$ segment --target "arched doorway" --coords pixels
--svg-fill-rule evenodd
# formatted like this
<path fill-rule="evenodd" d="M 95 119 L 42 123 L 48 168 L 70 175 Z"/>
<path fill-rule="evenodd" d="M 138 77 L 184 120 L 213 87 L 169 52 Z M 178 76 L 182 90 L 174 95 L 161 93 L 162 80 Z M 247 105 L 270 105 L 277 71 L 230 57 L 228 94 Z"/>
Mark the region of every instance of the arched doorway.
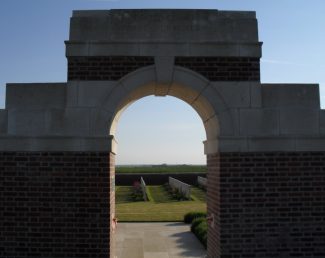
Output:
<path fill-rule="evenodd" d="M 118 222 L 115 232 L 115 255 L 120 258 L 136 257 L 138 253 L 145 257 L 174 256 L 187 257 L 190 253 L 199 257 L 205 257 L 206 253 L 204 246 L 206 239 L 201 245 L 199 239 L 190 230 L 189 224 L 184 224 L 184 215 L 190 212 L 206 212 L 206 191 L 197 186 L 197 176 L 206 177 L 206 158 L 204 154 L 202 141 L 205 137 L 205 131 L 202 123 L 193 108 L 186 103 L 174 97 L 168 96 L 164 97 L 146 96 L 134 102 L 123 112 L 118 123 L 115 137 L 118 143 L 115 172 L 115 212 Z M 190 185 L 191 198 L 184 200 L 180 195 L 172 194 L 169 184 L 169 177 L 178 179 L 182 182 Z M 142 181 L 145 187 L 140 187 Z"/>
<path fill-rule="evenodd" d="M 98 123 L 103 125 L 108 124 L 110 129 L 109 131 L 112 141 L 112 149 L 111 160 L 114 160 L 117 152 L 117 143 L 115 140 L 116 127 L 119 119 L 124 110 L 132 103 L 146 96 L 153 95 L 170 95 L 182 100 L 189 104 L 199 115 L 205 128 L 206 136 L 206 141 L 204 141 L 204 151 L 207 156 L 208 185 L 207 196 L 207 204 L 208 216 L 214 218 L 208 229 L 208 253 L 218 253 L 220 246 L 218 237 L 219 235 L 219 196 L 220 191 L 218 181 L 219 174 L 218 165 L 218 138 L 220 134 L 228 134 L 233 132 L 233 127 L 231 115 L 227 113 L 227 107 L 224 101 L 214 89 L 209 85 L 209 81 L 193 71 L 184 68 L 176 67 L 172 70 L 173 77 L 170 83 L 159 83 L 156 78 L 157 67 L 153 66 L 149 66 L 138 70 L 124 77 L 106 97 L 101 106 L 100 110 L 111 116 L 107 119 Z M 110 191 L 110 211 L 111 221 L 113 221 L 115 214 L 115 200 L 114 192 Z M 115 170 L 111 167 L 110 176 L 113 185 L 115 180 Z M 110 241 L 112 246 L 114 234 L 110 229 L 111 235 Z M 98 114 L 98 121 L 104 117 L 101 111 Z"/>

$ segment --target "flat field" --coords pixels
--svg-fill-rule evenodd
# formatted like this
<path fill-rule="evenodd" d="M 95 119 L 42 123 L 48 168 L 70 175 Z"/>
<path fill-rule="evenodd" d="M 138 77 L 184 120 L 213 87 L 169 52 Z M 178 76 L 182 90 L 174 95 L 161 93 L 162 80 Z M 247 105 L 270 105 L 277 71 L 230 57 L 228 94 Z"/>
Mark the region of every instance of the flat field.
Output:
<path fill-rule="evenodd" d="M 198 188 L 192 186 L 192 200 L 184 201 L 178 201 L 173 199 L 170 193 L 166 190 L 164 186 L 147 186 L 147 190 L 150 200 L 146 202 L 142 201 L 138 202 L 133 202 L 131 197 L 132 193 L 132 187 L 124 186 L 116 186 L 116 213 L 119 221 L 130 222 L 147 222 L 182 221 L 185 214 L 191 211 L 206 211 L 206 207 L 205 192 Z"/>
<path fill-rule="evenodd" d="M 206 165 L 146 165 L 142 166 L 116 166 L 116 173 L 184 173 L 192 173 L 203 172 L 203 173 L 207 171 L 207 169 Z"/>

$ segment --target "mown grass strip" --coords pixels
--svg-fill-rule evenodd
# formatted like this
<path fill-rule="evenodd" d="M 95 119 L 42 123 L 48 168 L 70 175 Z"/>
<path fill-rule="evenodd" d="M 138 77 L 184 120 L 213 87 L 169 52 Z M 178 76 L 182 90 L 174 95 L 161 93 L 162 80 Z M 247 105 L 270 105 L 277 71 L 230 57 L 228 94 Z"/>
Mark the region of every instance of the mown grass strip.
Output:
<path fill-rule="evenodd" d="M 175 201 L 170 194 L 165 188 L 164 186 L 147 186 L 147 191 L 151 201 L 147 202 L 133 202 L 131 197 L 132 191 L 132 187 L 124 186 L 118 186 L 116 189 L 116 213 L 119 221 L 132 222 L 138 221 L 139 222 L 156 222 L 183 221 L 184 215 L 189 212 L 199 211 L 203 212 L 206 211 L 206 203 L 198 199 L 195 201 Z"/>
<path fill-rule="evenodd" d="M 131 186 L 116 186 L 115 199 L 116 203 L 128 203 L 133 202 L 132 195 L 133 190 Z"/>
<path fill-rule="evenodd" d="M 206 192 L 200 188 L 199 187 L 191 186 L 191 198 L 196 201 L 199 201 L 206 202 Z"/>
<path fill-rule="evenodd" d="M 152 198 L 152 201 L 156 203 L 167 203 L 173 202 L 177 201 L 173 199 L 171 195 L 166 189 L 164 186 L 147 186 L 148 190 L 149 191 Z"/>
<path fill-rule="evenodd" d="M 187 201 L 182 202 L 162 203 L 143 202 L 139 202 L 125 203 L 116 204 L 116 213 L 119 221 L 132 222 L 154 222 L 183 221 L 184 216 L 187 212 L 196 211 L 206 211 L 206 204 L 201 202 Z"/>
<path fill-rule="evenodd" d="M 116 166 L 116 173 L 206 173 L 208 168 L 204 165 L 154 165 L 150 165 L 148 166 Z"/>

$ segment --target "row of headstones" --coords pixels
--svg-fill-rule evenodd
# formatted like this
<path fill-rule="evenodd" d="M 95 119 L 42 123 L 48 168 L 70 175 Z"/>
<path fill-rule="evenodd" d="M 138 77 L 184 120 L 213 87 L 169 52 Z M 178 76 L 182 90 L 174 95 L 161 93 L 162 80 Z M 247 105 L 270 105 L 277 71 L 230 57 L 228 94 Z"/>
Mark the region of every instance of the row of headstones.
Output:
<path fill-rule="evenodd" d="M 144 201 L 148 201 L 148 198 L 146 188 L 146 184 L 143 178 L 142 176 L 140 180 L 142 192 L 143 193 L 143 197 Z"/>
<path fill-rule="evenodd" d="M 191 191 L 191 185 L 185 183 L 179 180 L 172 177 L 169 177 L 169 184 L 172 189 L 177 189 L 179 193 L 181 193 L 185 198 L 190 199 Z"/>
<path fill-rule="evenodd" d="M 200 187 L 205 189 L 206 191 L 207 187 L 207 178 L 198 176 L 197 181 L 197 182 Z"/>
<path fill-rule="evenodd" d="M 169 186 L 174 189 L 177 189 L 182 195 L 188 199 L 190 199 L 191 191 L 191 185 L 185 183 L 179 180 L 172 177 L 169 177 Z M 143 197 L 144 201 L 148 201 L 148 198 L 146 188 L 146 184 L 143 178 L 142 176 L 140 180 Z M 198 176 L 197 181 L 199 186 L 205 189 L 207 188 L 207 179 L 203 177 Z"/>

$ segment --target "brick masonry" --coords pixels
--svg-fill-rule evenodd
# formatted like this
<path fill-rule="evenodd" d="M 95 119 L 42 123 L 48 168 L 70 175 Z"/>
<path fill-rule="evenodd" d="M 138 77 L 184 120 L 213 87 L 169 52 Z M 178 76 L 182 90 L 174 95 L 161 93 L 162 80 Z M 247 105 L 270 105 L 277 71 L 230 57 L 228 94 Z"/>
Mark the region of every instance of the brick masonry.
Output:
<path fill-rule="evenodd" d="M 154 65 L 154 58 L 149 56 L 109 56 L 105 57 L 68 57 L 68 81 L 83 80 L 119 80 L 127 74 L 145 66 Z M 175 57 L 175 65 L 187 68 L 200 74 L 212 81 L 260 81 L 260 62 L 259 58 L 245 57 Z"/>
<path fill-rule="evenodd" d="M 115 155 L 112 153 L 110 153 L 109 158 L 109 166 L 110 186 L 110 192 L 109 190 L 110 196 L 110 205 L 109 203 L 110 211 L 110 222 L 113 222 L 113 219 L 117 217 L 115 213 L 115 166 Z M 110 239 L 109 237 L 110 245 L 110 253 L 109 257 L 112 258 L 116 258 L 115 253 L 115 242 L 114 237 L 116 229 L 116 227 L 114 230 L 113 226 L 111 227 L 110 228 Z"/>
<path fill-rule="evenodd" d="M 220 171 L 219 167 L 220 163 L 220 157 L 218 153 L 213 155 L 207 155 L 207 169 L 208 167 L 207 176 L 207 208 L 208 216 L 214 215 L 214 226 L 208 226 L 208 237 L 207 241 L 208 251 L 208 258 L 220 258 L 222 246 L 221 248 L 220 243 Z"/>
<path fill-rule="evenodd" d="M 213 184 L 220 184 L 220 192 L 211 193 L 217 189 L 209 190 L 209 212 L 213 211 L 220 216 L 220 223 L 217 219 L 220 236 L 221 258 L 234 258 L 299 257 L 309 258 L 316 257 L 325 257 L 325 152 L 280 152 L 278 153 L 222 153 L 218 155 L 208 155 L 208 180 L 213 180 Z M 217 257 L 218 233 L 212 233 L 210 228 L 209 237 L 213 236 L 214 240 L 209 239 L 209 257 Z M 220 213 L 215 205 L 220 203 Z M 221 168 L 218 172 L 218 162 Z"/>
<path fill-rule="evenodd" d="M 208 212 L 215 214 L 215 228 L 209 227 L 208 238 L 208 258 L 243 258 L 302 257 L 306 258 L 325 257 L 325 152 L 277 152 L 275 153 L 223 153 L 207 156 L 208 172 Z M 114 166 L 115 154 L 103 152 L 0 152 L 0 257 L 14 258 L 31 257 L 106 257 L 114 258 L 114 235 L 111 223 L 114 213 Z"/>
<path fill-rule="evenodd" d="M 0 152 L 0 257 L 14 258 L 27 257 L 58 257 L 62 258 L 83 257 L 107 258 L 109 254 L 110 219 L 110 208 L 114 206 L 114 195 L 110 195 L 109 163 L 113 174 L 114 155 L 103 152 Z"/>
<path fill-rule="evenodd" d="M 100 57 L 68 57 L 68 81 L 81 80 L 94 80 L 92 81 L 101 80 L 118 80 L 129 73 L 134 71 L 140 68 L 154 64 L 154 57 L 136 56 L 104 56 Z"/>
<path fill-rule="evenodd" d="M 196 72 L 202 75 L 211 81 L 260 81 L 260 59 L 255 57 L 203 57 L 205 56 L 199 57 L 175 57 L 175 65 L 187 68 Z"/>

